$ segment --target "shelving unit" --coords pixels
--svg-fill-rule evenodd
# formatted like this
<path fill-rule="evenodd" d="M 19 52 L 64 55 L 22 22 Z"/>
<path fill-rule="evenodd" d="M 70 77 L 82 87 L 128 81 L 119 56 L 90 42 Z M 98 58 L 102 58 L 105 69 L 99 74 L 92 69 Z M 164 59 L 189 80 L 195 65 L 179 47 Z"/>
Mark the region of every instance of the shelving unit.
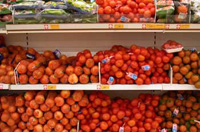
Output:
<path fill-rule="evenodd" d="M 186 49 L 194 48 L 200 49 L 199 40 L 200 24 L 168 24 L 146 23 L 148 24 L 136 23 L 98 23 L 94 24 L 30 24 L 10 25 L 6 25 L 5 29 L 0 31 L 1 34 L 5 34 L 6 40 L 7 45 L 18 45 L 22 46 L 26 48 L 34 48 L 38 51 L 42 52 L 45 50 L 52 50 L 59 49 L 62 54 L 66 54 L 67 56 L 76 55 L 77 51 L 81 51 L 88 48 L 94 53 L 100 50 L 109 49 L 113 44 L 118 44 L 129 47 L 132 44 L 137 44 L 141 46 L 149 47 L 159 47 L 165 42 L 170 39 L 175 40 L 183 44 Z M 138 86 L 136 85 L 111 85 L 89 84 L 64 85 L 60 84 L 55 85 L 51 84 L 45 85 L 40 84 L 36 85 L 7 85 L 3 84 L 3 89 L 0 84 L 0 89 L 19 90 L 61 90 L 65 89 L 74 90 L 120 90 L 135 90 L 142 91 L 155 90 L 159 91 L 180 90 L 198 90 L 194 86 L 185 84 L 184 85 L 176 84 L 155 84 Z"/>
<path fill-rule="evenodd" d="M 10 25 L 6 25 L 6 33 L 10 34 L 11 33 L 68 33 L 66 32 L 73 33 L 81 33 L 94 32 L 98 33 L 105 32 L 200 32 L 200 24 L 165 24 L 149 23 L 145 24 L 139 23 L 96 23 L 92 24 L 24 24 L 16 25 L 14 24 Z"/>
<path fill-rule="evenodd" d="M 144 85 L 138 86 L 140 85 L 122 85 L 118 84 L 114 85 L 106 85 L 95 83 L 97 84 L 83 84 L 85 85 L 79 84 L 72 85 L 68 84 L 49 84 L 45 85 L 41 84 L 33 85 L 28 84 L 24 85 L 16 85 L 0 84 L 0 90 L 67 90 L 106 90 L 125 90 L 142 91 L 146 91 L 150 90 L 161 91 L 186 90 L 192 90 L 196 91 L 200 90 L 200 89 L 196 89 L 193 85 L 185 84 L 182 85 L 178 84 L 158 84 Z"/>

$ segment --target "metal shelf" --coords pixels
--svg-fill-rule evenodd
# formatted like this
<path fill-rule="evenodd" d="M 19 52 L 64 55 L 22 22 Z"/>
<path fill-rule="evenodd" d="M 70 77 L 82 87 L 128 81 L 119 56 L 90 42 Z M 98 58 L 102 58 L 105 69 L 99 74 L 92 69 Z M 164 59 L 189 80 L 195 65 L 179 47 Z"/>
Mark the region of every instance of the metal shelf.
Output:
<path fill-rule="evenodd" d="M 88 24 L 14 24 L 6 25 L 6 29 L 8 34 L 15 33 L 77 33 L 82 32 L 80 33 L 87 32 L 200 32 L 200 24 L 168 24 L 150 23 L 92 23 Z"/>
<path fill-rule="evenodd" d="M 195 88 L 195 86 L 194 85 L 184 84 L 163 84 L 163 90 L 166 91 L 180 90 L 200 90 L 200 89 Z"/>
<path fill-rule="evenodd" d="M 39 84 L 33 85 L 27 84 L 25 85 L 10 85 L 9 91 L 10 90 L 139 90 L 137 91 L 150 90 L 166 91 L 175 90 L 200 90 L 200 89 L 196 89 L 193 85 L 183 84 L 160 84 L 142 85 L 122 85 L 118 84 L 114 85 L 93 84 L 77 84 L 73 85 L 67 84 L 46 84 L 48 85 Z"/>
<path fill-rule="evenodd" d="M 67 90 L 65 89 L 70 90 L 162 90 L 162 84 L 148 85 L 140 85 L 142 86 L 134 85 L 118 85 L 120 84 L 115 85 L 111 85 L 93 84 L 77 84 L 73 85 L 67 84 L 49 84 L 45 85 L 41 84 L 33 85 L 28 84 L 26 85 L 10 85 L 10 90 Z"/>
<path fill-rule="evenodd" d="M 8 90 L 10 86 L 9 84 L 4 84 L 0 83 L 0 90 Z"/>

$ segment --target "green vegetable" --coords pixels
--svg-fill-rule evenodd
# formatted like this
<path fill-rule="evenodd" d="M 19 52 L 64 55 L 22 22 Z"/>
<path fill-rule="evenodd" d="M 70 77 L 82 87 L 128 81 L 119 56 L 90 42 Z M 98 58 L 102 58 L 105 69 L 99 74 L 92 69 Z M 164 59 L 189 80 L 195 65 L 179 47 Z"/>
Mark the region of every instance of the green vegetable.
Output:
<path fill-rule="evenodd" d="M 168 14 L 169 15 L 170 15 L 174 13 L 174 7 L 170 6 L 166 6 L 168 7 L 164 7 L 157 10 L 156 13 L 157 18 L 166 18 Z"/>
<path fill-rule="evenodd" d="M 19 19 L 15 20 L 15 23 L 22 24 L 35 24 L 39 22 L 36 20 L 28 20 L 22 19 Z"/>
<path fill-rule="evenodd" d="M 42 11 L 42 14 L 46 14 L 59 15 L 66 15 L 67 14 L 64 10 L 60 9 L 46 9 Z"/>

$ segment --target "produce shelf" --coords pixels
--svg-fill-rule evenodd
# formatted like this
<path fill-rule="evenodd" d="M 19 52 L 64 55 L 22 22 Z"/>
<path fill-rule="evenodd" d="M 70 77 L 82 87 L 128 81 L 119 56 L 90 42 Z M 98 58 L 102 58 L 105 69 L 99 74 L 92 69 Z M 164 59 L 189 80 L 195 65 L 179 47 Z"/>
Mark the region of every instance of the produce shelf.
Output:
<path fill-rule="evenodd" d="M 0 82 L 0 90 L 8 90 L 10 85 L 8 84 L 1 84 Z"/>
<path fill-rule="evenodd" d="M 162 91 L 183 90 L 194 90 L 192 91 L 200 90 L 200 89 L 196 89 L 193 85 L 185 84 L 160 84 L 142 85 L 122 85 L 118 84 L 114 85 L 106 85 L 95 83 L 97 84 L 77 84 L 73 85 L 67 84 L 49 84 L 45 85 L 41 84 L 32 85 L 28 84 L 22 85 L 10 85 L 10 89 L 8 84 L 3 84 L 3 89 L 18 90 L 136 90 L 140 91 L 147 90 L 158 90 Z"/>
<path fill-rule="evenodd" d="M 28 84 L 24 85 L 10 85 L 10 90 L 162 90 L 162 84 L 146 85 L 140 85 L 142 86 L 136 85 L 112 85 L 88 84 L 77 84 L 73 85 L 67 84 L 46 84 L 48 85 L 39 84 L 33 85 Z"/>
<path fill-rule="evenodd" d="M 195 88 L 195 86 L 194 85 L 184 84 L 163 84 L 163 90 L 166 91 L 180 90 L 200 90 L 200 89 Z"/>
<path fill-rule="evenodd" d="M 168 24 L 150 23 L 94 23 L 90 24 L 14 24 L 6 25 L 6 29 L 8 34 L 11 33 L 62 33 L 67 32 L 71 33 L 82 32 L 200 32 L 200 24 Z"/>

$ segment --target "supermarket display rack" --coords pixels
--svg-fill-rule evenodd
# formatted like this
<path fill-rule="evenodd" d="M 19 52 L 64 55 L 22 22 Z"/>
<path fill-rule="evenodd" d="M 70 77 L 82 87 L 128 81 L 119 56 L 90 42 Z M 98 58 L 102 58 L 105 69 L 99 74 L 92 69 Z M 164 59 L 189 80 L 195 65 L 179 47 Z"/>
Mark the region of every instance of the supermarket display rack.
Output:
<path fill-rule="evenodd" d="M 62 33 L 88 33 L 92 32 L 96 33 L 100 33 L 104 32 L 109 33 L 118 33 L 122 32 L 129 33 L 133 32 L 134 33 L 145 32 L 153 34 L 154 33 L 159 33 L 159 35 L 163 33 L 169 33 L 173 32 L 178 34 L 181 33 L 196 33 L 200 32 L 200 24 L 169 24 L 147 23 L 96 23 L 94 24 L 34 24 L 6 25 L 6 28 L 4 30 L 0 30 L 0 34 L 19 34 L 33 34 L 37 35 L 43 33 L 41 34 Z M 183 84 L 185 85 L 179 84 L 162 84 L 140 85 L 142 86 L 134 85 L 112 85 L 90 84 L 83 84 L 85 85 L 79 84 L 73 85 L 65 84 L 67 85 L 59 84 L 55 84 L 57 85 L 52 84 L 42 85 L 44 84 L 32 85 L 29 84 L 25 85 L 14 85 L 0 84 L 0 89 L 19 90 L 62 90 L 66 89 L 71 90 L 158 90 L 162 91 L 177 90 L 198 90 L 200 89 L 196 89 L 193 85 Z M 28 40 L 23 39 L 20 41 L 25 41 L 24 43 L 26 47 L 26 41 Z M 36 43 L 32 42 L 32 47 L 34 44 Z M 17 45 L 20 42 L 16 42 Z M 195 46 L 199 47 L 199 45 Z M 38 49 L 38 46 L 40 43 L 37 46 Z"/>

